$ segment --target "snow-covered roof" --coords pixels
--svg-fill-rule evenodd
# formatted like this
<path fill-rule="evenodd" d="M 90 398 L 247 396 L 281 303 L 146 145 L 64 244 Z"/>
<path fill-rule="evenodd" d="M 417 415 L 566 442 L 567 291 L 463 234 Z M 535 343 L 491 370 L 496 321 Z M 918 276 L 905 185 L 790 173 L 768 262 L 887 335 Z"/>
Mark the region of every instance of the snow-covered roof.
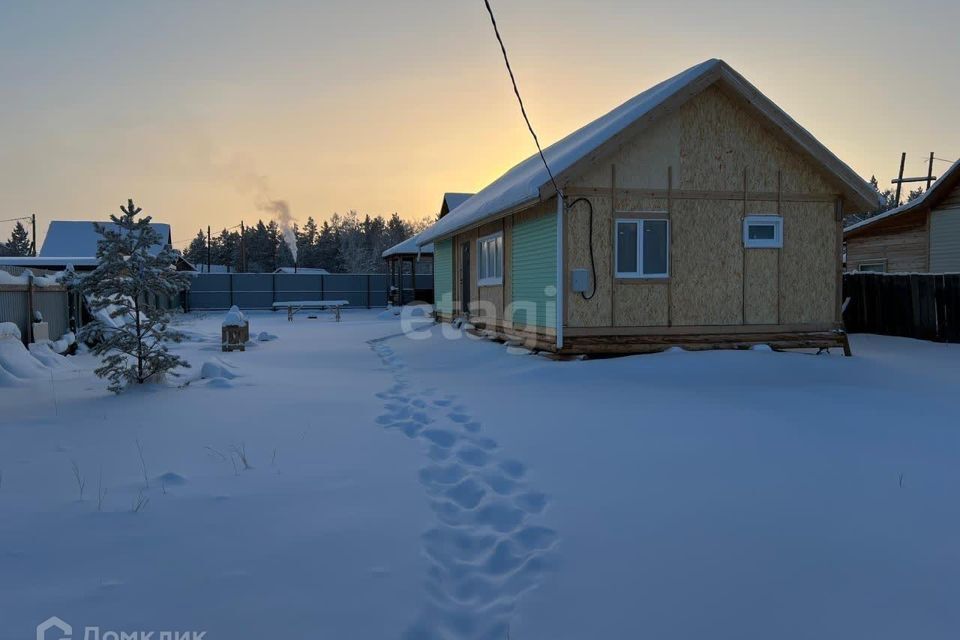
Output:
<path fill-rule="evenodd" d="M 461 193 L 449 192 L 444 194 L 441 212 L 443 213 L 443 209 L 447 209 L 444 214 L 451 212 L 475 194 L 469 193 Z"/>
<path fill-rule="evenodd" d="M 942 195 L 947 195 L 955 182 L 960 181 L 960 160 L 958 160 L 925 192 L 913 200 L 877 215 L 862 220 L 843 229 L 845 234 L 889 218 L 918 210 L 928 205 L 934 205 Z"/>
<path fill-rule="evenodd" d="M 418 241 L 419 235 L 416 235 L 386 250 L 381 255 L 385 258 L 393 255 L 404 254 L 417 254 L 418 250 L 422 254 L 433 254 L 434 248 L 432 242 L 418 247 Z"/>
<path fill-rule="evenodd" d="M 95 257 L 97 250 L 97 242 L 101 237 L 96 231 L 93 221 L 51 221 L 49 225 L 45 239 L 39 253 L 40 257 L 63 256 L 76 256 Z M 171 244 L 171 232 L 169 224 L 152 222 L 150 226 L 157 232 L 164 244 Z M 100 224 L 113 225 L 108 220 Z M 162 246 L 157 245 L 155 249 L 158 252 Z"/>
<path fill-rule="evenodd" d="M 296 273 L 303 274 L 324 275 L 328 275 L 331 273 L 327 270 L 322 268 L 308 268 L 300 267 L 296 268 L 292 267 L 279 267 L 272 273 L 292 274 Z"/>
<path fill-rule="evenodd" d="M 546 148 L 543 152 L 553 174 L 559 177 L 643 117 L 653 113 L 673 98 L 686 100 L 719 79 L 747 99 L 751 104 L 783 130 L 785 134 L 825 166 L 838 179 L 850 201 L 867 209 L 876 206 L 877 199 L 866 182 L 804 129 L 722 60 L 712 59 L 696 65 L 646 90 L 613 110 Z M 467 228 L 471 228 L 498 214 L 526 207 L 553 195 L 549 174 L 538 154 L 533 154 L 438 221 L 420 235 L 417 242 L 425 244 Z"/>
<path fill-rule="evenodd" d="M 7 266 L 14 266 L 36 268 L 62 268 L 69 265 L 78 266 L 97 266 L 98 262 L 95 257 L 85 256 L 52 256 L 46 257 L 42 256 L 32 257 L 4 257 L 0 256 L 0 265 Z"/>

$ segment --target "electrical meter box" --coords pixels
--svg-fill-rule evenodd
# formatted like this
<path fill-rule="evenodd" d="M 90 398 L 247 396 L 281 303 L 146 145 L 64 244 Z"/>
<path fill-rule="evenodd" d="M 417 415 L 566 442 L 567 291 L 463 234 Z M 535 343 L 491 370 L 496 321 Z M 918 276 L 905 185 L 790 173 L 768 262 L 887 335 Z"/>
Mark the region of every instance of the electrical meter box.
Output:
<path fill-rule="evenodd" d="M 573 269 L 571 272 L 571 277 L 572 291 L 576 293 L 586 293 L 590 288 L 590 277 L 588 269 Z"/>

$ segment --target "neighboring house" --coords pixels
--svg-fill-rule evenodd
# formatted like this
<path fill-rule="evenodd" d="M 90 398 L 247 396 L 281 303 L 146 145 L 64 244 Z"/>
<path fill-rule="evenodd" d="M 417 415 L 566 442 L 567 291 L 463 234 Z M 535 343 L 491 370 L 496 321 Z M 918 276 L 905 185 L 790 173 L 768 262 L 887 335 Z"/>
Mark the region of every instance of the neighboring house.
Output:
<path fill-rule="evenodd" d="M 848 271 L 935 273 L 960 272 L 960 161 L 954 164 L 921 196 L 903 205 L 849 226 L 843 231 L 846 247 L 846 267 Z"/>
<path fill-rule="evenodd" d="M 323 275 L 327 275 L 331 274 L 328 270 L 321 268 L 287 267 L 278 267 L 273 273 L 293 274 L 297 273 L 302 274 Z"/>
<path fill-rule="evenodd" d="M 213 264 L 207 265 L 204 261 L 196 264 L 189 261 L 181 255 L 177 257 L 176 266 L 177 271 L 183 271 L 199 273 L 230 273 L 231 269 L 229 265 L 219 264 Z"/>
<path fill-rule="evenodd" d="M 444 194 L 442 205 L 439 213 L 438 218 L 442 218 L 465 202 L 475 194 L 468 193 L 459 193 L 449 192 Z"/>
<path fill-rule="evenodd" d="M 567 204 L 559 207 L 556 189 L 538 154 L 529 157 L 423 232 L 416 241 L 421 245 L 434 244 L 436 314 L 442 322 L 466 315 L 472 323 L 506 336 L 520 336 L 535 341 L 537 348 L 570 353 L 652 351 L 674 344 L 714 347 L 766 343 L 776 347 L 845 345 L 840 315 L 842 214 L 877 208 L 877 195 L 865 181 L 723 61 L 709 60 L 657 85 L 543 151 Z"/>
<path fill-rule="evenodd" d="M 96 232 L 95 221 L 51 221 L 38 257 L 48 258 L 69 256 L 78 257 L 95 257 L 97 252 L 97 243 L 102 237 Z M 163 245 L 172 246 L 171 232 L 170 225 L 162 223 L 151 223 L 150 225 L 160 236 L 162 244 L 155 245 L 154 251 L 159 252 Z M 116 226 L 109 222 L 100 222 L 107 226 Z"/>
<path fill-rule="evenodd" d="M 97 267 L 97 242 L 101 237 L 96 231 L 93 221 L 51 221 L 48 227 L 48 231 L 38 255 L 29 257 L 0 257 L 0 266 L 55 271 L 62 271 L 69 266 L 78 271 L 91 271 Z M 154 246 L 153 251 L 158 253 L 164 244 L 169 246 L 171 242 L 171 230 L 169 224 L 151 223 L 151 227 L 160 235 L 162 243 Z M 183 261 L 177 264 L 178 271 L 186 269 L 190 264 Z M 112 225 L 109 221 L 101 224 Z"/>

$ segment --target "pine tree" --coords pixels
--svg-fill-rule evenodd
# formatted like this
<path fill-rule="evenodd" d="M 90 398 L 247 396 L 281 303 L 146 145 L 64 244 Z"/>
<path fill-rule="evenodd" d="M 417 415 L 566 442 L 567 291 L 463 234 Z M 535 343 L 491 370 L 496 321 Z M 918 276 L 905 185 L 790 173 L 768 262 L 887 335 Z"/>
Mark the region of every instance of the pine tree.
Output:
<path fill-rule="evenodd" d="M 127 206 L 121 208 L 122 216 L 111 216 L 112 225 L 94 224 L 100 236 L 97 252 L 99 266 L 91 273 L 75 280 L 73 284 L 86 296 L 95 319 L 81 329 L 80 339 L 93 343 L 92 352 L 102 357 L 102 364 L 94 373 L 109 380 L 109 389 L 117 394 L 129 385 L 162 380 L 167 374 L 175 376 L 174 368 L 191 366 L 186 361 L 168 352 L 166 342 L 181 340 L 181 334 L 168 328 L 170 320 L 167 311 L 150 303 L 159 296 L 172 297 L 188 287 L 188 275 L 174 270 L 175 255 L 150 225 L 151 216 L 135 217 L 142 211 L 129 199 Z"/>
<path fill-rule="evenodd" d="M 17 221 L 10 238 L 4 245 L 4 254 L 8 256 L 30 256 L 32 244 L 30 240 L 29 235 L 22 222 Z"/>
<path fill-rule="evenodd" d="M 201 229 L 192 241 L 184 253 L 184 259 L 192 264 L 199 269 L 201 264 L 205 265 L 207 260 L 207 240 L 206 235 Z"/>
<path fill-rule="evenodd" d="M 907 202 L 911 202 L 921 196 L 924 192 L 924 187 L 920 186 L 915 189 L 910 190 L 908 195 Z"/>

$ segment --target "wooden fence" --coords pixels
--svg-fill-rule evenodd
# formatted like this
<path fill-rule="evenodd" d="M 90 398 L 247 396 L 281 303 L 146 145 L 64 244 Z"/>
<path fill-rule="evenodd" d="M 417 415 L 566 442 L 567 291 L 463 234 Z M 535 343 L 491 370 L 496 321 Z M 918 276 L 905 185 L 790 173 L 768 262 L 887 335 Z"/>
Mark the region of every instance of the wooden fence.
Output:
<path fill-rule="evenodd" d="M 944 342 L 960 342 L 960 274 L 889 274 L 860 272 L 843 275 L 843 299 L 850 298 L 842 317 L 848 333 L 870 333 L 905 337 Z"/>

